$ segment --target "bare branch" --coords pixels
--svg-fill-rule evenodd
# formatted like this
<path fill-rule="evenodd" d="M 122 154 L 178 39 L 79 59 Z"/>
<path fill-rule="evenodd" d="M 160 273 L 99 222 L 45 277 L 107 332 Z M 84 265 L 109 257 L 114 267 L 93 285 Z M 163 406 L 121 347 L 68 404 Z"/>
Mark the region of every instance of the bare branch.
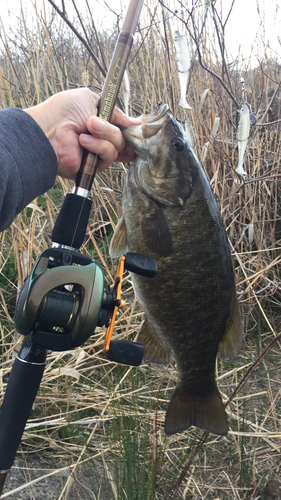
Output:
<path fill-rule="evenodd" d="M 193 35 L 188 26 L 186 22 L 178 16 L 177 16 L 185 25 L 188 32 L 195 43 L 198 54 L 199 62 L 202 68 L 206 70 L 208 72 L 215 78 L 219 81 L 230 97 L 235 104 L 235 105 L 239 110 L 240 106 L 240 105 L 234 95 L 224 82 L 220 76 L 218 75 L 204 64 L 202 58 L 199 47 L 199 40 Z M 193 10 L 195 9 L 190 10 L 192 11 L 188 11 L 192 22 L 194 33 L 196 33 L 196 28 L 193 17 Z M 163 3 L 162 0 L 158 0 L 160 4 L 164 7 L 170 12 L 174 14 L 172 10 Z"/>
<path fill-rule="evenodd" d="M 199 62 L 202 68 L 206 70 L 208 72 L 219 81 L 228 94 L 235 104 L 238 110 L 240 107 L 240 105 L 234 95 L 224 82 L 220 76 L 218 75 L 204 64 L 202 59 L 198 41 L 191 33 L 190 30 L 188 30 L 196 45 L 198 53 Z M 191 16 L 192 22 L 194 28 L 194 21 L 193 16 Z"/>
<path fill-rule="evenodd" d="M 72 23 L 71 23 L 67 17 L 65 10 L 61 11 L 52 0 L 48 0 L 49 2 L 52 6 L 67 24 L 83 44 L 88 51 L 103 75 L 104 76 L 106 76 L 106 72 L 104 68 L 95 54 L 89 45 L 87 41 L 76 29 Z"/>
<path fill-rule="evenodd" d="M 99 47 L 100 52 L 104 68 L 106 68 L 105 69 L 107 73 L 107 65 L 103 49 L 101 45 L 99 37 L 97 33 L 96 26 L 93 19 L 92 14 L 92 12 L 89 5 L 88 0 L 86 0 L 86 3 L 89 14 L 91 19 L 92 25 L 94 32 L 96 41 Z"/>

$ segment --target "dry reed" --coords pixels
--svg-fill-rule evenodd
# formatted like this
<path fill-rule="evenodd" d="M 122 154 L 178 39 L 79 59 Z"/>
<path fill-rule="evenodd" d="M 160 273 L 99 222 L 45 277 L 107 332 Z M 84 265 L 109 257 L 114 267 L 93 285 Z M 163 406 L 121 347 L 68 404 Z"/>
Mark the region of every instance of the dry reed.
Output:
<path fill-rule="evenodd" d="M 280 331 L 280 253 L 281 243 L 279 166 L 281 154 L 280 127 L 280 85 L 281 69 L 277 60 L 265 57 L 256 69 L 240 68 L 246 83 L 248 99 L 258 119 L 247 148 L 245 166 L 249 177 L 243 180 L 235 172 L 238 156 L 236 134 L 238 117 L 236 104 L 214 73 L 221 78 L 241 105 L 241 81 L 235 66 L 224 59 L 225 72 L 220 54 L 208 28 L 203 26 L 203 35 L 198 45 L 202 62 L 211 72 L 206 71 L 199 63 L 194 40 L 190 39 L 195 58 L 188 96 L 193 109 L 188 114 L 195 133 L 198 155 L 208 176 L 227 228 L 235 265 L 237 286 L 245 327 L 244 347 L 239 359 L 234 364 L 217 360 L 217 375 L 224 402 L 228 400 L 249 367 L 258 358 L 257 366 L 228 407 L 230 431 L 227 437 L 208 436 L 195 429 L 167 438 L 163 433 L 164 414 L 177 376 L 173 363 L 165 369 L 144 364 L 138 370 L 109 363 L 102 355 L 104 329 L 98 328 L 89 341 L 78 349 L 58 354 L 50 352 L 42 384 L 24 434 L 19 455 L 31 472 L 34 454 L 47 462 L 52 470 L 26 482 L 21 488 L 33 488 L 36 481 L 60 475 L 63 483 L 57 498 L 172 499 L 258 499 L 266 480 L 279 478 L 281 437 L 280 414 L 281 379 L 280 374 L 280 343 L 276 337 Z M 57 15 L 52 14 L 48 4 L 43 2 L 42 12 L 36 11 L 36 25 L 29 27 L 22 10 L 17 26 L 11 31 L 1 29 L 2 51 L 0 55 L 0 108 L 32 106 L 60 90 L 86 85 L 96 91 L 102 87 L 103 75 L 84 46 Z M 50 233 L 64 194 L 71 189 L 70 183 L 59 178 L 53 189 L 27 207 L 0 237 L 1 351 L 0 396 L 3 396 L 13 360 L 14 340 L 13 312 L 18 289 L 43 250 L 51 246 Z M 168 10 L 151 0 L 142 16 L 141 27 L 133 48 L 128 67 L 131 84 L 130 113 L 151 112 L 163 97 L 178 120 L 183 121 L 188 117 L 178 106 L 179 90 Z M 109 242 L 121 211 L 122 186 L 126 170 L 122 164 L 115 164 L 105 173 L 96 178 L 93 189 L 93 208 L 83 252 L 95 258 L 101 264 L 107 282 L 113 284 L 116 265 L 108 256 Z M 123 294 L 127 306 L 118 316 L 114 337 L 135 339 L 142 316 L 127 274 Z M 104 67 L 108 63 L 114 44 L 115 27 L 110 36 L 105 32 L 96 32 L 91 17 L 76 25 Z M 181 30 L 194 35 L 192 20 L 185 12 L 180 23 Z M 2 497 L 19 498 L 17 490 L 9 484 L 10 491 Z M 265 357 L 257 358 L 273 340 L 277 339 Z M 217 133 L 212 133 L 216 117 L 220 121 Z M 90 479 L 82 475 L 85 470 L 92 470 Z"/>

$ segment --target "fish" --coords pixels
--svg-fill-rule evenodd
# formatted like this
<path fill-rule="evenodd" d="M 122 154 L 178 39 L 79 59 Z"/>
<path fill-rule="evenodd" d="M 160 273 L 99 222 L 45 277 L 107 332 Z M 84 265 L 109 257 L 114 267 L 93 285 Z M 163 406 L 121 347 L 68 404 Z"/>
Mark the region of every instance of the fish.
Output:
<path fill-rule="evenodd" d="M 236 169 L 236 172 L 241 175 L 247 175 L 247 173 L 243 167 L 243 161 L 245 152 L 248 142 L 250 131 L 250 111 L 248 105 L 244 102 L 240 111 L 240 117 L 238 127 L 237 137 L 238 143 L 238 150 L 239 154 L 238 165 Z"/>
<path fill-rule="evenodd" d="M 183 128 L 170 113 L 168 106 L 164 105 L 156 115 L 142 115 L 141 124 L 122 130 L 124 138 L 136 150 L 136 159 L 129 167 L 125 181 L 122 199 L 122 216 L 117 225 L 110 246 L 110 256 L 115 258 L 129 251 L 152 256 L 157 260 L 158 270 L 153 279 L 131 273 L 135 293 L 144 312 L 144 317 L 137 340 L 145 346 L 145 359 L 152 362 L 164 364 L 175 358 L 178 379 L 167 410 L 165 421 L 165 431 L 168 435 L 180 432 L 194 426 L 218 435 L 226 435 L 228 430 L 227 416 L 215 379 L 215 364 L 218 351 L 223 359 L 230 360 L 237 358 L 241 349 L 242 337 L 242 325 L 236 291 L 231 253 L 220 212 L 203 169 L 192 149 Z"/>
<path fill-rule="evenodd" d="M 187 44 L 186 39 L 180 32 L 178 29 L 174 33 L 174 38 L 176 53 L 176 59 L 179 78 L 180 84 L 180 93 L 181 91 L 179 106 L 180 106 L 186 109 L 193 109 L 187 102 L 186 97 L 187 84 L 189 76 L 191 65 L 189 52 Z"/>

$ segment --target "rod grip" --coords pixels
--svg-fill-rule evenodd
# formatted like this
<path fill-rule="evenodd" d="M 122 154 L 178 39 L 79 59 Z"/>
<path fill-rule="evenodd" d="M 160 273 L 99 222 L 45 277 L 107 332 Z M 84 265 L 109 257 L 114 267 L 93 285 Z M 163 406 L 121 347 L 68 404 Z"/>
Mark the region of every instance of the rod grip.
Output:
<path fill-rule="evenodd" d="M 37 393 L 43 374 L 45 366 L 45 362 L 37 363 L 27 362 L 16 357 L 10 374 L 6 391 L 0 413 L 0 470 L 8 470 L 13 464 L 17 451 L 27 420 Z"/>
<path fill-rule="evenodd" d="M 52 241 L 59 244 L 68 246 L 72 248 L 79 249 L 83 242 L 85 236 L 92 203 L 90 199 L 76 194 L 68 193 L 65 198 L 59 214 L 52 232 Z"/>

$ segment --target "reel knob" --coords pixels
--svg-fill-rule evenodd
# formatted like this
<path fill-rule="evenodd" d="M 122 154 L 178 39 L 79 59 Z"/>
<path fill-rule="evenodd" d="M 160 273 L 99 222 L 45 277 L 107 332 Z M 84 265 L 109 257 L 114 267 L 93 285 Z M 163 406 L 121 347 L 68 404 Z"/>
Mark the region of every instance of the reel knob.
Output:
<path fill-rule="evenodd" d="M 107 358 L 111 361 L 132 366 L 138 366 L 141 364 L 144 354 L 144 346 L 140 343 L 123 340 L 112 340 L 108 351 L 106 354 Z"/>
<path fill-rule="evenodd" d="M 114 286 L 112 292 L 115 304 L 109 324 L 107 328 L 103 351 L 109 360 L 118 363 L 134 366 L 139 366 L 142 361 L 144 354 L 144 347 L 142 344 L 134 342 L 122 340 L 115 340 L 111 341 L 112 334 L 118 308 L 122 306 L 123 301 L 121 299 L 121 288 L 124 269 L 149 278 L 153 278 L 157 271 L 157 262 L 155 258 L 145 255 L 130 252 L 120 257 Z"/>

